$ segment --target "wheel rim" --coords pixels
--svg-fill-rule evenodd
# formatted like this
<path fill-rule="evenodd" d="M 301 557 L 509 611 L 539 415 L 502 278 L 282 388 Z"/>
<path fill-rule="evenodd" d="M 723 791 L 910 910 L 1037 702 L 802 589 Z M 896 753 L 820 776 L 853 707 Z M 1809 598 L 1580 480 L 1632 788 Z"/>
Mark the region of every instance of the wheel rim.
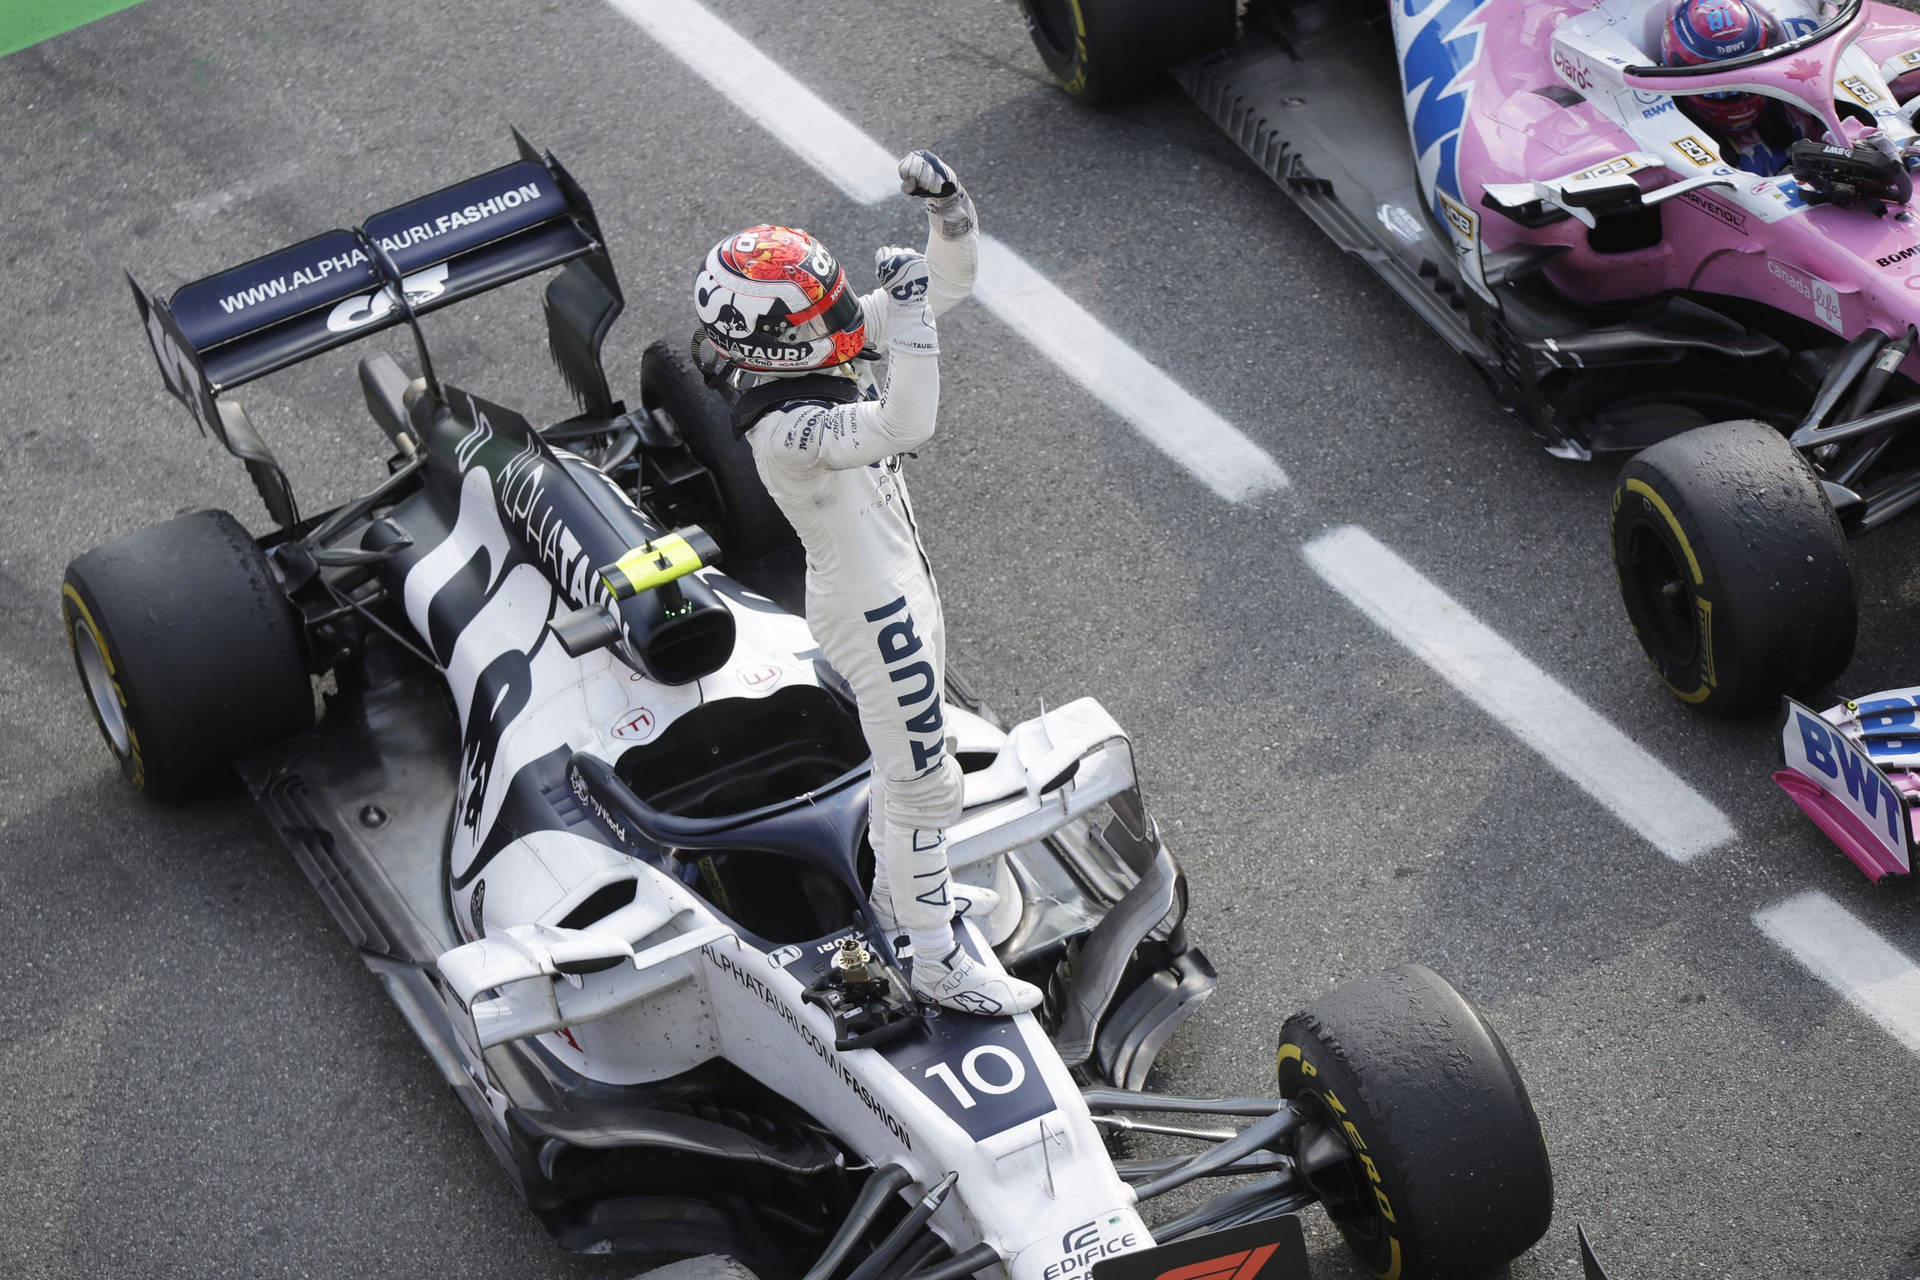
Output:
<path fill-rule="evenodd" d="M 1327 1216 L 1354 1242 L 1372 1245 L 1383 1237 L 1383 1223 L 1374 1198 L 1369 1192 L 1370 1183 L 1356 1155 L 1344 1160 L 1309 1172 L 1301 1162 L 1301 1176 L 1318 1198 Z M 1309 1118 L 1301 1128 L 1295 1151 L 1303 1153 L 1318 1134 L 1325 1133 L 1348 1145 L 1330 1110 L 1318 1094 L 1308 1090 L 1293 1101 Z"/>
<path fill-rule="evenodd" d="M 1034 33 L 1059 57 L 1066 58 L 1074 49 L 1073 35 L 1075 28 L 1070 0 L 1027 0 L 1025 7 Z"/>
<path fill-rule="evenodd" d="M 1636 520 L 1628 531 L 1621 577 L 1630 615 L 1640 627 L 1641 637 L 1665 670 L 1683 670 L 1691 666 L 1698 656 L 1700 643 L 1697 603 L 1691 582 L 1673 546 L 1658 528 L 1643 520 Z"/>
<path fill-rule="evenodd" d="M 79 624 L 73 628 L 75 649 L 83 681 L 97 718 L 117 754 L 125 758 L 131 751 L 129 730 L 124 708 L 121 704 L 103 651 L 91 627 Z"/>
<path fill-rule="evenodd" d="M 675 436 L 685 443 L 687 438 L 685 433 L 672 413 L 661 404 L 646 404 L 647 411 Z"/>

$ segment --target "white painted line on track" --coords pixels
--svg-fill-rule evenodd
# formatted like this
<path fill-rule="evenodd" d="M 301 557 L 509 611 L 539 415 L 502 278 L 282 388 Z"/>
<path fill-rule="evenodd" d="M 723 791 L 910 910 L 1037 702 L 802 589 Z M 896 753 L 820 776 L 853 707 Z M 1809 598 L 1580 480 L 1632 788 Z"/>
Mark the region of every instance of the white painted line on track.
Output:
<path fill-rule="evenodd" d="M 1753 920 L 1761 931 L 1913 1053 L 1920 1054 L 1920 967 L 1824 893 L 1809 890 L 1755 913 Z"/>
<path fill-rule="evenodd" d="M 1273 457 L 1156 367 L 1002 243 L 983 234 L 976 299 L 1166 455 L 1224 499 L 1237 503 L 1288 487 L 1288 476 Z M 897 158 L 694 0 L 606 0 L 617 10 L 857 203 L 873 204 L 898 195 Z"/>
<path fill-rule="evenodd" d="M 869 205 L 899 194 L 898 159 L 701 5 L 689 0 L 606 0 L 618 11 L 856 202 Z"/>
<path fill-rule="evenodd" d="M 1240 431 L 1186 391 L 998 240 L 982 235 L 975 298 L 1155 446 L 1224 499 L 1238 503 L 1288 486 L 1288 478 L 1278 463 Z"/>
<path fill-rule="evenodd" d="M 1307 562 L 1319 576 L 1388 633 L 1614 815 L 1674 861 L 1684 863 L 1734 838 L 1730 820 L 1704 797 L 1361 527 L 1345 526 L 1314 538 L 1302 549 Z"/>

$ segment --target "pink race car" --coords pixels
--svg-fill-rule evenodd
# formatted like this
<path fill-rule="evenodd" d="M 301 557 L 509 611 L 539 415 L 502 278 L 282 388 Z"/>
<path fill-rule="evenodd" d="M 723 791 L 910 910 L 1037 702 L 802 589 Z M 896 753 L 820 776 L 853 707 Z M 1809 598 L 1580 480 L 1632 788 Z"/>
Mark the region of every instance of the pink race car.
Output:
<path fill-rule="evenodd" d="M 1042 58 L 1069 93 L 1106 102 L 1170 69 L 1180 84 L 1341 247 L 1363 259 L 1486 377 L 1500 399 L 1558 457 L 1632 452 L 1614 493 L 1611 543 L 1627 614 L 1662 679 L 1679 698 L 1705 713 L 1747 712 L 1833 680 L 1852 657 L 1857 610 L 1846 542 L 1920 503 L 1920 441 L 1905 430 L 1920 416 L 1920 223 L 1909 209 L 1920 152 L 1908 100 L 1920 92 L 1920 19 L 1866 0 L 1695 0 L 1677 16 L 1674 0 L 1395 0 L 1382 5 L 1322 0 L 1252 0 L 1237 25 L 1234 0 L 1020 0 Z"/>
<path fill-rule="evenodd" d="M 1817 713 L 1789 698 L 1783 700 L 1780 730 L 1783 765 L 1772 777 L 1871 880 L 1912 873 L 1917 844 L 1920 798 L 1920 687 L 1876 693 Z"/>

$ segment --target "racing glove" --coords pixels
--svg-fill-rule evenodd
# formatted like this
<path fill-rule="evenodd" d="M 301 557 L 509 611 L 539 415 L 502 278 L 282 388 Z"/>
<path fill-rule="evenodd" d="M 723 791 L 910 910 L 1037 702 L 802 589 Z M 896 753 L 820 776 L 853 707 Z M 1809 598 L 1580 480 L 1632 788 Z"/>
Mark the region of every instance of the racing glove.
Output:
<path fill-rule="evenodd" d="M 889 356 L 905 353 L 937 354 L 939 347 L 933 311 L 928 304 L 930 270 L 926 255 L 917 250 L 896 246 L 885 246 L 876 251 L 875 270 L 886 297 L 891 314 L 886 327 Z"/>
<path fill-rule="evenodd" d="M 974 211 L 972 202 L 951 168 L 928 150 L 921 149 L 909 153 L 901 159 L 898 170 L 903 194 L 922 198 L 935 227 L 945 239 L 957 239 L 969 233 L 974 227 Z"/>
<path fill-rule="evenodd" d="M 921 251 L 901 246 L 882 246 L 875 253 L 875 271 L 880 285 L 886 290 L 891 305 L 909 307 L 924 303 L 929 283 L 930 273 L 926 256 Z"/>

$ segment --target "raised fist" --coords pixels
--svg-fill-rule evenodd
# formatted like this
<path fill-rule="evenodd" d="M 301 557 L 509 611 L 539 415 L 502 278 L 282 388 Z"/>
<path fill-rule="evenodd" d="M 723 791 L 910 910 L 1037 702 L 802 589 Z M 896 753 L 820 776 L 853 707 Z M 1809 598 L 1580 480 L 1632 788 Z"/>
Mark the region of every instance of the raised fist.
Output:
<path fill-rule="evenodd" d="M 902 158 L 898 168 L 902 192 L 907 195 L 936 200 L 948 199 L 961 191 L 960 183 L 950 167 L 929 151 L 923 149 L 911 152 Z"/>

